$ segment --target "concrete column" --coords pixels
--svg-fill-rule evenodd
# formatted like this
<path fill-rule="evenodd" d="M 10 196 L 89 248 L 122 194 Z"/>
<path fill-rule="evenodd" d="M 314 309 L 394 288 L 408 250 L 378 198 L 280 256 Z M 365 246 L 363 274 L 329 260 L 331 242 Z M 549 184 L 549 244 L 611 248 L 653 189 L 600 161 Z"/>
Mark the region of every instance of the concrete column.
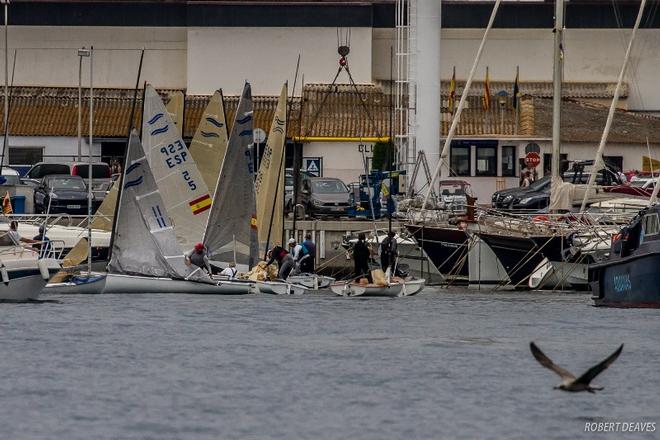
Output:
<path fill-rule="evenodd" d="M 441 0 L 417 0 L 417 27 L 416 38 L 417 50 L 416 63 L 417 87 L 416 91 L 417 149 L 425 152 L 431 170 L 435 169 L 439 160 L 440 150 L 440 125 L 441 109 L 440 70 L 441 7 Z M 418 185 L 423 184 L 422 179 L 418 179 Z"/>

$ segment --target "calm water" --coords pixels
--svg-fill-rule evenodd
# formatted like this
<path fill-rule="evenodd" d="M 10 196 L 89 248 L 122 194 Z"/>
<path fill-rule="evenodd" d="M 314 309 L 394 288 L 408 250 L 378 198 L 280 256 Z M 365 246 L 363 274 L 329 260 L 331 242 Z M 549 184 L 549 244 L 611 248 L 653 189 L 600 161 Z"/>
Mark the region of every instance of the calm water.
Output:
<path fill-rule="evenodd" d="M 52 297 L 59 303 L 27 304 L 0 304 L 0 378 L 1 439 L 422 439 L 610 438 L 602 434 L 583 434 L 585 421 L 647 421 L 660 423 L 660 311 L 597 309 L 590 306 L 589 295 L 501 293 L 489 294 L 428 289 L 418 297 L 395 299 L 364 299 L 327 296 L 287 297 L 211 297 L 176 295 Z M 533 339 L 558 363 L 578 374 L 613 351 L 620 342 L 627 344 L 620 359 L 594 382 L 606 388 L 599 394 L 570 394 L 551 389 L 560 379 L 535 363 L 527 347 Z M 659 432 L 627 436 L 631 438 L 658 438 Z"/>

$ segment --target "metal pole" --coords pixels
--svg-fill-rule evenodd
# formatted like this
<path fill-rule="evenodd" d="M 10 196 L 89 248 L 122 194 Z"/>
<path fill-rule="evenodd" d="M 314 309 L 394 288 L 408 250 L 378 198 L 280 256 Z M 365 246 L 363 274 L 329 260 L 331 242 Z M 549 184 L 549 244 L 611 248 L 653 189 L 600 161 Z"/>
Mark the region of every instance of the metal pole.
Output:
<path fill-rule="evenodd" d="M 8 8 L 9 0 L 3 0 L 4 6 L 4 29 L 5 61 L 4 84 L 4 108 L 3 123 L 5 135 L 5 139 L 3 145 L 3 151 L 0 160 L 0 171 L 4 165 L 4 157 L 8 152 L 7 148 L 8 138 L 7 134 L 8 130 L 9 95 L 8 78 Z"/>
<path fill-rule="evenodd" d="M 623 64 L 620 71 L 614 94 L 610 107 L 606 123 L 596 155 L 595 161 L 583 199 L 580 212 L 584 212 L 586 206 L 590 191 L 594 184 L 596 178 L 597 172 L 603 164 L 603 153 L 609 133 L 620 94 L 622 84 L 632 48 L 644 11 L 646 0 L 642 0 L 636 20 L 624 58 Z"/>
<path fill-rule="evenodd" d="M 448 156 L 450 145 L 456 131 L 460 117 L 466 102 L 476 69 L 480 60 L 486 41 L 495 19 L 501 0 L 496 0 L 487 26 L 475 58 L 455 114 L 453 118 L 449 131 L 444 143 L 440 158 L 432 177 L 431 182 L 423 203 L 422 208 L 425 209 L 436 182 L 440 174 L 442 165 Z"/>
<path fill-rule="evenodd" d="M 78 145 L 78 149 L 77 160 L 79 163 L 82 159 L 82 56 L 83 55 L 79 54 L 79 76 L 78 99 L 78 123 L 77 127 Z"/>
<path fill-rule="evenodd" d="M 561 105 L 563 72 L 563 30 L 564 26 L 563 9 L 563 0 L 556 0 L 556 6 L 555 17 L 554 40 L 553 85 L 553 110 L 552 143 L 551 176 L 555 180 L 555 184 L 561 182 L 556 179 L 560 177 L 560 145 Z"/>
<path fill-rule="evenodd" d="M 90 63 L 90 86 L 89 109 L 89 142 L 88 149 L 89 147 L 88 182 L 88 262 L 88 272 L 91 276 L 92 266 L 92 224 L 91 220 L 92 216 L 92 157 L 93 135 L 93 46 L 91 46 L 89 55 Z"/>

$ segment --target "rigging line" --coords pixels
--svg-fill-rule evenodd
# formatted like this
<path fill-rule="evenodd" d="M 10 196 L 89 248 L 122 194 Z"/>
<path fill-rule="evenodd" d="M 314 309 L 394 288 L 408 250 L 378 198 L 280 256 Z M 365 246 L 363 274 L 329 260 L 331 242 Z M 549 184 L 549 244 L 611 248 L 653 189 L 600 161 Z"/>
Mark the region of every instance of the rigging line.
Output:
<path fill-rule="evenodd" d="M 309 136 L 311 130 L 317 122 L 320 112 L 323 108 L 330 94 L 332 88 L 335 84 L 341 72 L 342 67 L 340 66 L 332 82 L 329 86 L 321 102 L 316 111 L 309 127 L 305 131 L 305 137 Z M 303 88 L 301 98 L 301 116 L 304 103 L 304 86 Z"/>
<path fill-rule="evenodd" d="M 353 87 L 358 95 L 361 105 L 377 135 L 377 137 L 382 138 L 381 133 L 379 127 L 375 123 L 375 121 L 370 113 L 362 94 L 359 90 L 356 83 L 354 81 L 347 62 L 345 68 L 346 71 L 349 77 L 350 82 Z"/>

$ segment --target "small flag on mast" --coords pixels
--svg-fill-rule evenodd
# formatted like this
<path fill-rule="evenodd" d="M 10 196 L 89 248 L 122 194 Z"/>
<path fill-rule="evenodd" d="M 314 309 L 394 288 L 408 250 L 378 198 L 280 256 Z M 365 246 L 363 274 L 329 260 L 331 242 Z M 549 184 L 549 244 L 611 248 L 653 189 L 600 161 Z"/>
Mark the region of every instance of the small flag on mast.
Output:
<path fill-rule="evenodd" d="M 13 214 L 13 209 L 11 204 L 11 200 L 8 190 L 3 200 L 2 206 L 3 214 L 7 215 L 12 214 Z"/>
<path fill-rule="evenodd" d="M 482 107 L 484 111 L 488 111 L 490 107 L 491 95 L 490 91 L 489 78 L 489 70 L 487 66 L 486 69 L 486 74 L 484 84 L 482 102 Z"/>
<path fill-rule="evenodd" d="M 516 74 L 516 75 L 513 87 L 513 108 L 517 108 L 518 104 L 518 100 L 520 95 L 519 86 L 519 68 L 517 65 Z"/>
<path fill-rule="evenodd" d="M 455 105 L 456 91 L 456 70 L 454 65 L 452 77 L 450 82 L 449 91 L 449 99 L 448 106 L 452 115 L 454 114 Z"/>

